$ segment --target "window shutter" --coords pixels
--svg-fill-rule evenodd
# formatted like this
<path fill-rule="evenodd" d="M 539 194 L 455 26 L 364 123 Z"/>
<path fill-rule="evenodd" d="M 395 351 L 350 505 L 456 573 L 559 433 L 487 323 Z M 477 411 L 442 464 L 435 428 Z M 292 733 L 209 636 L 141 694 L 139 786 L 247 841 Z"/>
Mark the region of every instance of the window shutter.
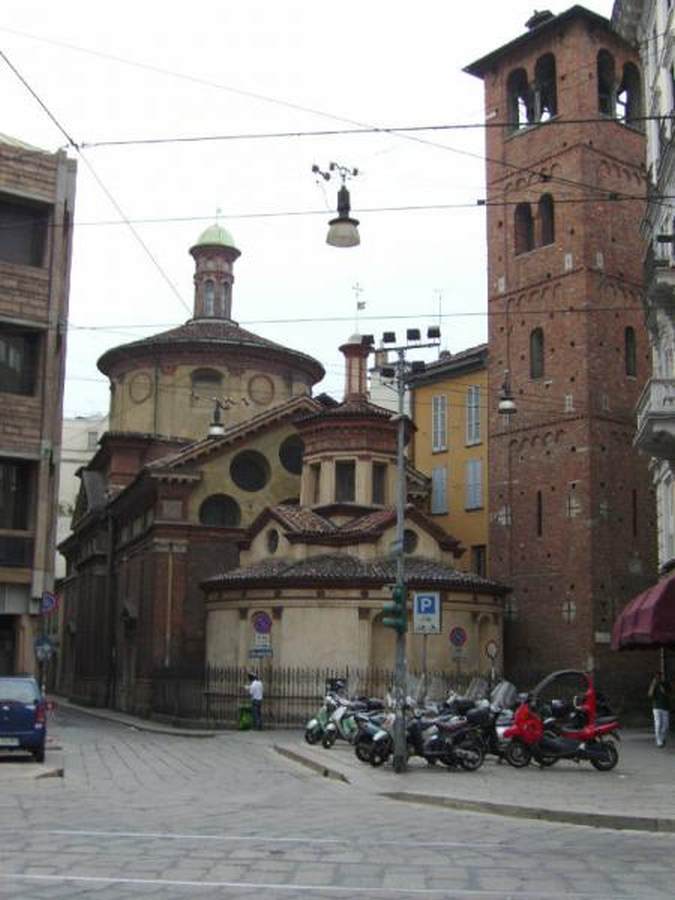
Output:
<path fill-rule="evenodd" d="M 447 513 L 448 509 L 447 496 L 447 468 L 443 466 L 432 468 L 432 485 L 431 508 L 432 514 L 440 514 Z"/>
<path fill-rule="evenodd" d="M 482 507 L 482 465 L 481 460 L 469 460 L 466 465 L 466 509 L 474 509 Z"/>
<path fill-rule="evenodd" d="M 444 395 L 437 395 L 432 398 L 432 451 L 439 451 L 447 449 L 447 397 Z"/>
<path fill-rule="evenodd" d="M 480 386 L 470 386 L 467 391 L 466 410 L 466 445 L 480 443 Z"/>

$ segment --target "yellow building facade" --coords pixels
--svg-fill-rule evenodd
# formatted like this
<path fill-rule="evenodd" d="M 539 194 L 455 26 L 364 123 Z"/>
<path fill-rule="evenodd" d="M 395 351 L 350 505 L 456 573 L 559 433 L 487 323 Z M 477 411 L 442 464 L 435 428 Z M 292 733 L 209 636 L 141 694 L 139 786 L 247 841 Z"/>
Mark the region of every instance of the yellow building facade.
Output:
<path fill-rule="evenodd" d="M 460 541 L 467 551 L 457 562 L 458 568 L 485 576 L 488 570 L 488 561 L 487 374 L 487 345 L 483 344 L 455 354 L 442 353 L 438 361 L 427 365 L 425 372 L 411 379 L 411 413 L 416 429 L 412 442 L 411 459 L 415 467 L 433 480 L 429 510 L 433 521 Z"/>

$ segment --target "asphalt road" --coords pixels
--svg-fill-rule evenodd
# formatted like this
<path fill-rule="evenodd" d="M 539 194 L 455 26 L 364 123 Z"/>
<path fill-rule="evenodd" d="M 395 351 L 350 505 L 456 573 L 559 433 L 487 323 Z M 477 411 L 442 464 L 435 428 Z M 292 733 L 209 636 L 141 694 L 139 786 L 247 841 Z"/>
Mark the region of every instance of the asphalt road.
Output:
<path fill-rule="evenodd" d="M 150 734 L 71 712 L 61 712 L 53 730 L 63 746 L 65 777 L 36 780 L 26 776 L 32 763 L 0 762 L 0 897 L 27 900 L 53 898 L 211 898 L 382 898 L 388 900 L 411 897 L 540 900 L 615 900 L 619 898 L 672 898 L 675 879 L 675 841 L 674 836 L 546 824 L 438 809 L 374 797 L 353 786 L 324 779 L 276 754 L 271 747 L 273 734 L 232 733 L 206 740 Z M 448 773 L 448 777 L 471 778 L 471 773 Z"/>

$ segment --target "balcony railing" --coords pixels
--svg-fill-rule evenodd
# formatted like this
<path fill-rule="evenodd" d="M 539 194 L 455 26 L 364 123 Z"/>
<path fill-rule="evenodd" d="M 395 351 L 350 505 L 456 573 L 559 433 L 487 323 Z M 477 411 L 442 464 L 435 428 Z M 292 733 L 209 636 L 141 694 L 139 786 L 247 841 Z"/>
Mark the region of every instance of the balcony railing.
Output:
<path fill-rule="evenodd" d="M 635 439 L 636 446 L 656 457 L 671 458 L 675 457 L 675 378 L 653 378 L 646 384 L 637 406 L 637 433 Z"/>
<path fill-rule="evenodd" d="M 0 566 L 5 567 L 11 567 L 28 568 L 32 566 L 33 558 L 33 549 L 34 541 L 32 535 L 25 535 L 9 534 L 0 532 Z"/>

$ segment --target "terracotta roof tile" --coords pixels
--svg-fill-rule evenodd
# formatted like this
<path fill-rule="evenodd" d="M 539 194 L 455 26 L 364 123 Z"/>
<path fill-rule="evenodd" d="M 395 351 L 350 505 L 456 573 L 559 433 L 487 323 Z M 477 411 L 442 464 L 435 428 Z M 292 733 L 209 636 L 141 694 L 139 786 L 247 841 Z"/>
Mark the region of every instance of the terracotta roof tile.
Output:
<path fill-rule="evenodd" d="M 226 589 L 253 584 L 267 584 L 282 588 L 285 584 L 290 585 L 309 582 L 330 582 L 342 587 L 352 582 L 381 584 L 392 583 L 396 580 L 397 559 L 391 557 L 368 560 L 345 554 L 334 555 L 326 554 L 301 560 L 283 559 L 267 559 L 249 566 L 240 567 L 205 581 L 204 585 L 220 586 Z M 503 594 L 509 590 L 506 586 L 471 573 L 460 571 L 442 563 L 427 558 L 410 556 L 405 559 L 405 580 L 410 587 L 421 586 L 437 586 L 443 589 Z"/>

